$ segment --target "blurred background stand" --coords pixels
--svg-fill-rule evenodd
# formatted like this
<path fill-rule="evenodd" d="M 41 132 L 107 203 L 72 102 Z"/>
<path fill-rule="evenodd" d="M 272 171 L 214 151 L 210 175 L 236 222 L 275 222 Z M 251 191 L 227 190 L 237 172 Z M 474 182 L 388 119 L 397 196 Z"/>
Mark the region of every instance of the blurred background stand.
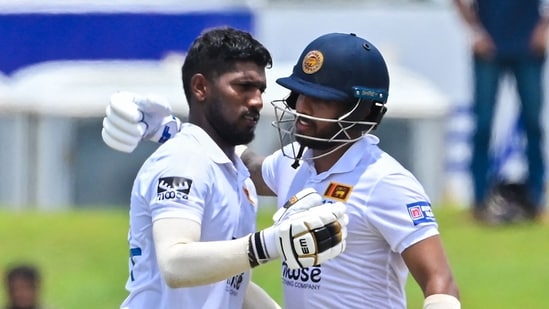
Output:
<path fill-rule="evenodd" d="M 133 154 L 120 153 L 108 148 L 102 141 L 100 133 L 105 109 L 111 94 L 117 91 L 131 91 L 144 94 L 149 93 L 160 94 L 169 100 L 177 115 L 185 119 L 188 111 L 181 84 L 180 67 L 183 59 L 175 54 L 162 61 L 66 61 L 46 62 L 24 68 L 12 76 L 4 93 L 2 112 L 1 130 L 3 143 L 11 139 L 15 141 L 8 147 L 2 147 L 0 154 L 0 166 L 4 172 L 0 177 L 1 187 L 0 196 L 2 204 L 33 205 L 42 209 L 66 208 L 72 205 L 128 205 L 132 181 L 143 161 L 158 146 L 150 142 L 143 142 Z M 382 140 L 382 147 L 390 152 L 406 166 L 414 171 L 434 200 L 438 200 L 442 181 L 444 157 L 441 151 L 444 143 L 444 124 L 449 102 L 433 85 L 421 77 L 395 65 L 390 65 L 392 82 L 385 122 L 376 133 Z M 269 154 L 279 147 L 276 131 L 271 125 L 275 114 L 269 102 L 286 96 L 288 92 L 274 81 L 277 77 L 290 75 L 294 63 L 278 64 L 268 71 L 268 89 L 263 97 L 265 103 L 256 137 L 251 146 L 260 153 Z M 426 141 L 430 142 L 428 148 L 416 146 L 424 145 Z"/>
<path fill-rule="evenodd" d="M 251 32 L 272 51 L 274 66 L 269 75 L 269 88 L 265 94 L 265 108 L 254 146 L 266 154 L 277 148 L 276 134 L 270 124 L 270 100 L 283 98 L 287 93 L 275 89 L 274 77 L 288 75 L 304 44 L 320 34 L 331 32 L 354 32 L 369 39 L 379 47 L 387 59 L 391 76 L 388 112 L 376 134 L 381 137 L 381 146 L 414 172 L 435 204 L 445 202 L 449 196 L 461 205 L 468 205 L 469 192 L 465 168 L 469 153 L 468 144 L 469 60 L 467 39 L 460 20 L 450 2 L 401 0 L 381 1 L 304 1 L 300 5 L 294 1 L 272 0 L 193 1 L 159 0 L 154 2 L 142 0 L 94 1 L 75 0 L 13 1 L 0 0 L 0 36 L 4 42 L 0 46 L 0 119 L 0 204 L 15 209 L 63 209 L 76 205 L 128 205 L 131 182 L 142 162 L 158 145 L 144 143 L 131 155 L 115 152 L 104 145 L 100 138 L 101 121 L 110 93 L 120 90 L 157 93 L 167 97 L 180 115 L 184 117 L 186 105 L 181 87 L 179 72 L 185 50 L 196 36 L 205 28 L 227 24 Z"/>

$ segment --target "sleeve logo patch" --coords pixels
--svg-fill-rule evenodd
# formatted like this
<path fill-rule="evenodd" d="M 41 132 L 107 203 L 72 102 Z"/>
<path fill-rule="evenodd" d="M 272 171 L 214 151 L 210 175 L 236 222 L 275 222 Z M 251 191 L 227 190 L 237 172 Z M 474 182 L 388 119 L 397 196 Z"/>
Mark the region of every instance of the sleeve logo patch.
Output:
<path fill-rule="evenodd" d="M 324 196 L 338 200 L 342 201 L 346 201 L 348 198 L 352 190 L 352 187 L 350 186 L 345 185 L 333 182 L 329 184 L 329 185 L 324 193 Z"/>
<path fill-rule="evenodd" d="M 422 223 L 437 222 L 432 211 L 430 203 L 424 201 L 420 201 L 422 202 L 417 202 L 406 205 L 411 219 L 415 226 Z"/>
<path fill-rule="evenodd" d="M 192 180 L 182 177 L 164 177 L 159 179 L 157 190 L 157 200 L 185 199 L 188 199 L 188 195 L 192 184 Z"/>

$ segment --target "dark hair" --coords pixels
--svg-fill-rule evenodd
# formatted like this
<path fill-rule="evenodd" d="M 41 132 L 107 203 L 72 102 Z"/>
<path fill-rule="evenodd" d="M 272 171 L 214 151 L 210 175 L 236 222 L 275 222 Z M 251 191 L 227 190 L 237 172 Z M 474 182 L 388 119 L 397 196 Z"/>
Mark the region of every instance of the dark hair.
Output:
<path fill-rule="evenodd" d="M 182 69 L 182 77 L 184 92 L 189 103 L 191 98 L 190 87 L 190 80 L 192 76 L 198 73 L 204 74 L 208 78 L 214 78 L 232 70 L 236 63 L 252 61 L 258 65 L 269 68 L 272 64 L 272 58 L 268 50 L 249 33 L 247 32 L 228 27 L 220 27 L 207 30 L 194 40 L 186 56 Z"/>
<path fill-rule="evenodd" d="M 11 283 L 15 278 L 22 278 L 30 282 L 33 282 L 36 286 L 39 285 L 41 278 L 40 274 L 38 270 L 35 266 L 29 265 L 19 265 L 8 268 L 5 279 L 7 284 Z"/>

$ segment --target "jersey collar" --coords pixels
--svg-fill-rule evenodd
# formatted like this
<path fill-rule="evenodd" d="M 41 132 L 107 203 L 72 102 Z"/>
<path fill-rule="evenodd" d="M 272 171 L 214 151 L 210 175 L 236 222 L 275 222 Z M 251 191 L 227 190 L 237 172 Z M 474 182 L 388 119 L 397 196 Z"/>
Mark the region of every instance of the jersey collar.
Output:
<path fill-rule="evenodd" d="M 205 131 L 200 127 L 194 124 L 188 123 L 183 123 L 181 130 L 182 132 L 186 132 L 194 137 L 197 142 L 203 147 L 205 152 L 204 155 L 209 157 L 216 163 L 221 164 L 232 163 L 232 162 L 221 149 Z"/>

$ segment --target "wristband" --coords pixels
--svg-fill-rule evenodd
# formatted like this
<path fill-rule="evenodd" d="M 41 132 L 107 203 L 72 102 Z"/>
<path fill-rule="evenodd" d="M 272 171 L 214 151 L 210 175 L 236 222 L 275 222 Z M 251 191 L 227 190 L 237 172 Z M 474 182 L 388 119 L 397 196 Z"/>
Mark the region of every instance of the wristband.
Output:
<path fill-rule="evenodd" d="M 461 307 L 460 301 L 454 296 L 446 294 L 433 294 L 425 298 L 424 302 L 423 309 L 460 309 Z"/>
<path fill-rule="evenodd" d="M 276 228 L 270 227 L 258 232 L 253 233 L 249 235 L 248 242 L 248 258 L 250 266 L 253 268 L 261 264 L 267 263 L 269 261 L 276 258 L 281 257 L 276 246 L 277 239 L 276 234 Z"/>
<path fill-rule="evenodd" d="M 260 236 L 259 232 L 258 232 L 250 234 L 248 240 L 248 257 L 249 263 L 252 269 L 253 268 L 259 266 L 260 264 L 258 260 L 257 254 L 254 249 L 258 245 L 254 243 L 260 240 L 258 239 Z"/>

